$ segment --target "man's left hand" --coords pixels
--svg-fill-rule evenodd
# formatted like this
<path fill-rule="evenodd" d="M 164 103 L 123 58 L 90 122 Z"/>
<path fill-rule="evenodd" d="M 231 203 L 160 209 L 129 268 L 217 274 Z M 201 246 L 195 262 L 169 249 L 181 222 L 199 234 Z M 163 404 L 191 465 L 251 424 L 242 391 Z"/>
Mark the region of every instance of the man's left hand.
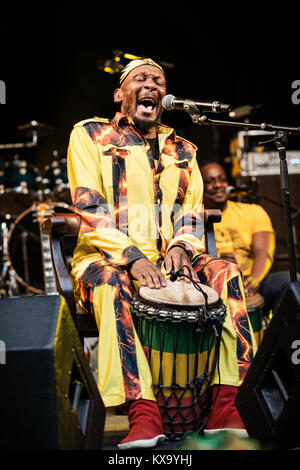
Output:
<path fill-rule="evenodd" d="M 177 246 L 170 249 L 165 257 L 164 261 L 166 273 L 167 275 L 172 273 L 172 271 L 176 272 L 184 266 L 189 266 L 183 268 L 183 274 L 193 278 L 194 281 L 199 282 L 198 276 L 196 272 L 193 268 L 189 257 L 187 253 L 183 248 Z M 185 277 L 184 278 L 185 282 L 189 283 L 191 281 Z"/>
<path fill-rule="evenodd" d="M 260 285 L 258 281 L 250 276 L 247 276 L 244 281 L 244 285 L 245 295 L 247 296 L 251 296 L 257 293 Z"/>

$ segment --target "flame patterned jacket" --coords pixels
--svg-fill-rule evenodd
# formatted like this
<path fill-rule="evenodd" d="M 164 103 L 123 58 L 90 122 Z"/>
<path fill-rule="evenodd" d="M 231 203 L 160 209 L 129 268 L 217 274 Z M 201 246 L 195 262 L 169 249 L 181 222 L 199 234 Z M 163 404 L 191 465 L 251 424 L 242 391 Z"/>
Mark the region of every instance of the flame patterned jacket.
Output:
<path fill-rule="evenodd" d="M 98 118 L 90 119 L 77 123 L 71 132 L 67 156 L 68 174 L 73 207 L 80 220 L 80 231 L 72 262 L 72 275 L 78 277 L 90 263 L 102 258 L 106 262 L 122 266 L 144 256 L 154 263 L 160 265 L 171 246 L 178 243 L 185 248 L 192 257 L 203 250 L 203 210 L 202 205 L 203 183 L 196 159 L 197 147 L 183 138 L 178 137 L 173 129 L 163 125 L 157 126 L 157 131 L 160 157 L 157 161 L 153 158 L 149 143 L 137 129 L 131 119 L 118 112 L 112 120 Z"/>

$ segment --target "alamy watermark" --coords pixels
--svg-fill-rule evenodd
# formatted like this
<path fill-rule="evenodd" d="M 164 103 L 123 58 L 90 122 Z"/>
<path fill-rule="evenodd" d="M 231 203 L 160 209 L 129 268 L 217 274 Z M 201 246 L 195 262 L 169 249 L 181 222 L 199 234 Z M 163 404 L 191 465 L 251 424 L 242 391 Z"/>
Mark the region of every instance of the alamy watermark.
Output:
<path fill-rule="evenodd" d="M 296 365 L 300 364 L 300 340 L 298 339 L 296 340 L 294 340 L 291 346 L 295 351 L 293 352 L 291 356 L 291 360 L 294 365 Z"/>
<path fill-rule="evenodd" d="M 153 240 L 160 238 L 160 233 L 158 229 L 159 221 L 163 229 L 163 234 L 166 239 L 170 239 L 174 236 L 183 235 L 192 235 L 201 241 L 204 233 L 204 217 L 203 204 L 195 209 L 191 204 L 185 204 L 183 213 L 181 205 L 176 203 L 171 206 L 168 204 L 153 204 L 149 207 L 143 204 L 132 204 L 127 207 L 127 198 L 122 196 L 119 199 L 119 207 L 117 210 L 112 204 L 106 203 L 98 206 L 95 212 L 91 213 L 87 210 L 78 213 L 83 217 L 83 222 L 82 231 L 86 230 L 90 231 L 91 227 L 106 236 L 111 236 L 111 229 L 114 230 L 113 235 L 115 240 L 119 238 L 124 239 L 124 231 L 127 231 L 129 237 L 134 240 L 144 238 L 142 239 Z M 86 222 L 88 227 L 83 227 Z"/>
<path fill-rule="evenodd" d="M 294 80 L 291 85 L 291 88 L 294 90 L 291 96 L 291 100 L 294 105 L 298 105 L 300 102 L 300 80 Z"/>
<path fill-rule="evenodd" d="M 6 364 L 6 346 L 4 341 L 2 340 L 0 340 L 0 365 L 2 364 Z"/>
<path fill-rule="evenodd" d="M 6 85 L 4 81 L 2 80 L 0 80 L 0 104 L 6 104 Z"/>

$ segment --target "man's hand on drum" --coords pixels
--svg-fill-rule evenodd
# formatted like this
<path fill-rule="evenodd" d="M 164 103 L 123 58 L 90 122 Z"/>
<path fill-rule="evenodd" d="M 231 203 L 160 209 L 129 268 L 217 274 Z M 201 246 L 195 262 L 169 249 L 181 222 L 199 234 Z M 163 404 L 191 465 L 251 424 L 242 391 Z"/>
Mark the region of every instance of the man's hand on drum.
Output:
<path fill-rule="evenodd" d="M 189 257 L 187 253 L 183 248 L 177 246 L 172 248 L 171 248 L 165 257 L 164 262 L 166 274 L 168 275 L 172 273 L 172 271 L 176 272 L 184 266 L 183 270 L 183 274 L 191 277 L 194 281 L 199 282 L 199 278 L 196 272 L 193 268 Z M 190 279 L 183 277 L 186 283 L 190 283 Z"/>
<path fill-rule="evenodd" d="M 166 280 L 164 276 L 159 267 L 155 265 L 146 258 L 139 258 L 131 264 L 129 270 L 132 277 L 140 282 L 141 286 L 146 286 L 150 288 L 154 288 L 158 289 L 166 286 Z"/>
<path fill-rule="evenodd" d="M 232 262 L 236 264 L 238 264 L 236 257 L 234 253 L 220 253 L 220 254 L 219 258 L 225 260 Z"/>
<path fill-rule="evenodd" d="M 244 279 L 244 288 L 246 297 L 249 297 L 257 293 L 259 289 L 259 285 L 260 285 L 258 281 L 250 276 L 249 276 Z"/>

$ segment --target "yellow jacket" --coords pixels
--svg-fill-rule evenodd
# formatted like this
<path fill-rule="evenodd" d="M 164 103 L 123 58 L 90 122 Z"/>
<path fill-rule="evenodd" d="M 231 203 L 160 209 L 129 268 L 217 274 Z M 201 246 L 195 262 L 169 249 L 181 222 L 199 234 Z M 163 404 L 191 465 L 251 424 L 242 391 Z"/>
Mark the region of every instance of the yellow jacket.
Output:
<path fill-rule="evenodd" d="M 149 144 L 139 132 L 130 118 L 118 113 L 113 120 L 98 118 L 90 119 L 80 122 L 74 126 L 70 137 L 67 160 L 70 189 L 75 212 L 80 216 L 81 225 L 76 248 L 74 252 L 72 264 L 72 274 L 77 278 L 89 264 L 101 258 L 114 265 L 125 265 L 145 255 L 153 263 L 161 263 L 169 248 L 176 243 L 182 243 L 192 256 L 203 250 L 203 213 L 202 209 L 203 183 L 196 159 L 197 147 L 186 140 L 177 136 L 174 130 L 164 125 L 159 125 L 157 129 L 160 157 L 158 161 L 153 159 Z"/>

